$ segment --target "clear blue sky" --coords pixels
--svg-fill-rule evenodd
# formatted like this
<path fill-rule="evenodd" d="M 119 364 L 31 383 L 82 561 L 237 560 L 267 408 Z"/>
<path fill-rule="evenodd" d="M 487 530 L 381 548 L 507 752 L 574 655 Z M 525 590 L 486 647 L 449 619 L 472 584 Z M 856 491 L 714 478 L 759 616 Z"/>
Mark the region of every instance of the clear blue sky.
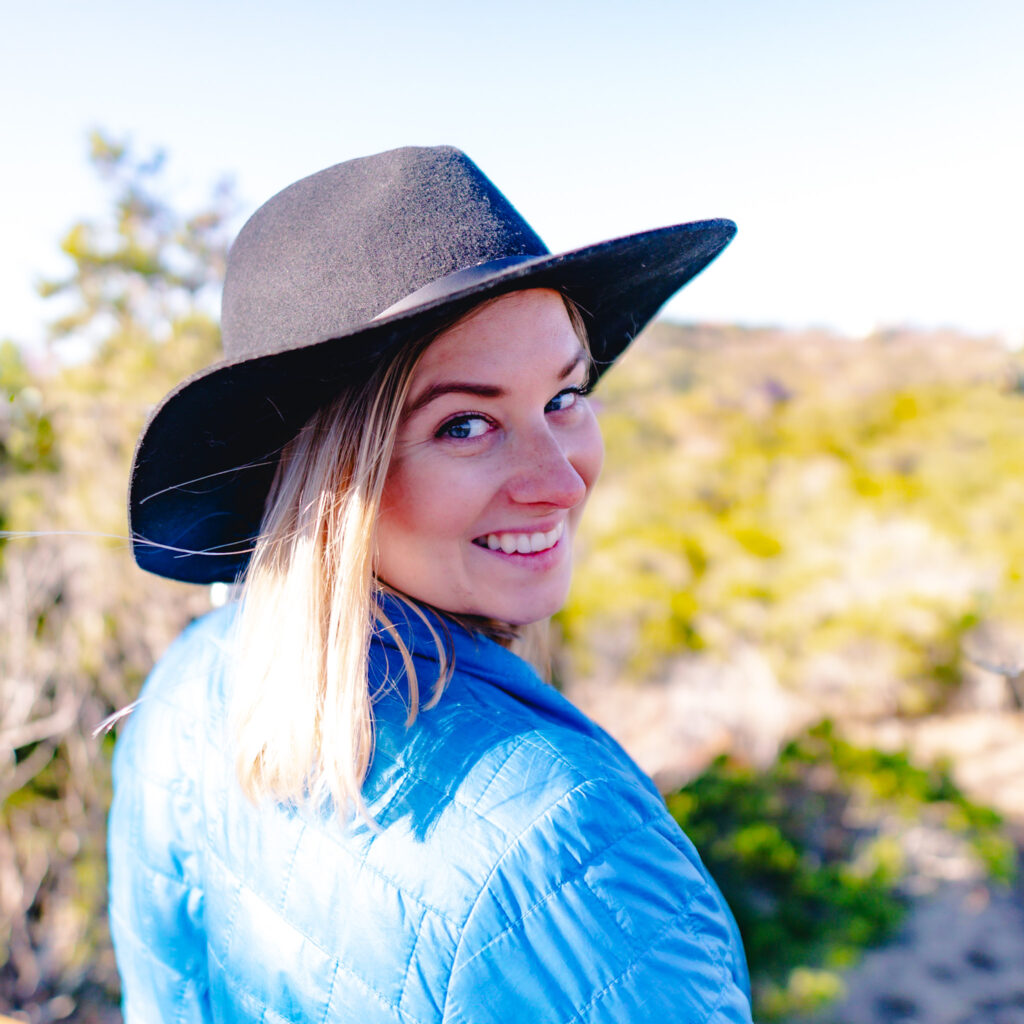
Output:
<path fill-rule="evenodd" d="M 225 173 L 234 175 L 247 212 L 285 184 L 331 163 L 398 145 L 449 142 L 464 148 L 510 197 L 554 250 L 652 226 L 712 216 L 732 216 L 741 231 L 730 251 L 668 308 L 674 318 L 833 326 L 856 335 L 881 324 L 953 325 L 972 332 L 1002 331 L 1012 343 L 1024 342 L 1024 8 L 1018 0 L 830 3 L 826 0 L 633 0 L 521 0 L 517 5 L 477 2 L 185 0 L 174 5 L 122 0 L 17 4 L 10 1 L 0 46 L 0 232 L 0 335 L 30 342 L 42 335 L 43 308 L 31 295 L 36 275 L 59 270 L 58 239 L 74 219 L 97 212 L 101 199 L 85 160 L 85 136 L 93 125 L 169 153 L 171 174 L 185 202 Z"/>

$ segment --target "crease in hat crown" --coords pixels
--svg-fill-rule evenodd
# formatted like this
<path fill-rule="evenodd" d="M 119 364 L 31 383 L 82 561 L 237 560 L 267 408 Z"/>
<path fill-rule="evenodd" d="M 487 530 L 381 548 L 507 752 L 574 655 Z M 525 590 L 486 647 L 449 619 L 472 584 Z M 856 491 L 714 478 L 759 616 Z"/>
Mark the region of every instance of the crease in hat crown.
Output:
<path fill-rule="evenodd" d="M 222 303 L 223 360 L 180 383 L 153 412 L 136 445 L 128 491 L 133 555 L 141 568 L 175 579 L 201 583 L 235 580 L 247 565 L 281 449 L 317 410 L 330 402 L 367 365 L 440 328 L 485 299 L 519 288 L 555 288 L 574 300 L 583 314 L 598 374 L 608 368 L 663 305 L 727 246 L 737 229 L 730 220 L 713 220 L 671 225 L 552 255 L 528 223 L 465 154 L 448 147 L 399 149 L 338 164 L 292 184 L 266 202 L 249 219 L 230 250 Z"/>
<path fill-rule="evenodd" d="M 353 331 L 432 282 L 471 267 L 514 256 L 545 256 L 550 252 L 530 226 L 467 156 L 453 147 L 408 147 L 335 165 L 296 182 L 267 201 L 246 223 L 231 248 L 222 302 L 222 329 L 225 354 L 232 360 L 286 350 Z"/>

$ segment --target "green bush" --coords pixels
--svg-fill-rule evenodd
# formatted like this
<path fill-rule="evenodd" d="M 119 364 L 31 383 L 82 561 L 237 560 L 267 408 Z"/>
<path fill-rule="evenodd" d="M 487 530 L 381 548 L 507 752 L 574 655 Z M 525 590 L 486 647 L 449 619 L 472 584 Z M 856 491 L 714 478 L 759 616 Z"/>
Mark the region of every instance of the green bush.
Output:
<path fill-rule="evenodd" d="M 788 744 L 770 770 L 759 773 L 736 760 L 722 756 L 691 784 L 666 798 L 670 810 L 697 847 L 735 913 L 748 953 L 758 1019 L 771 1020 L 809 1009 L 839 993 L 837 971 L 854 963 L 862 951 L 889 938 L 902 920 L 907 903 L 904 884 L 913 870 L 901 841 L 904 830 L 921 821 L 961 837 L 991 877 L 1007 881 L 1013 872 L 1014 848 L 1001 831 L 997 814 L 966 799 L 942 766 L 926 769 L 912 764 L 905 754 L 856 746 L 840 738 L 827 720 Z"/>

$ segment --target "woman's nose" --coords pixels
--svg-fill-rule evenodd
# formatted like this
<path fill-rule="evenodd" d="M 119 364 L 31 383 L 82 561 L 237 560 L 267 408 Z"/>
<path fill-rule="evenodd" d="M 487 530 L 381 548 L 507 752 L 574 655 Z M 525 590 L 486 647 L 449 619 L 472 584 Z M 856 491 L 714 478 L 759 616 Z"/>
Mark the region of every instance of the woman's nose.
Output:
<path fill-rule="evenodd" d="M 542 429 L 519 446 L 513 471 L 508 481 L 507 489 L 512 500 L 519 504 L 548 505 L 554 508 L 573 508 L 586 498 L 590 483 L 585 476 L 585 468 L 575 445 L 565 443 L 548 429 Z"/>

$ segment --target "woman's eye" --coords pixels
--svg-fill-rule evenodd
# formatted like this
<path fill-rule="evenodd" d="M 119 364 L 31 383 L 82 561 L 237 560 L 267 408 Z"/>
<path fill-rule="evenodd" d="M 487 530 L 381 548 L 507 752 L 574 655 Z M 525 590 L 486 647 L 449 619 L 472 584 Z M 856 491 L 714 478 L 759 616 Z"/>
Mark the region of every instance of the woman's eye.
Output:
<path fill-rule="evenodd" d="M 458 440 L 471 439 L 481 436 L 486 433 L 489 427 L 488 421 L 482 417 L 468 415 L 458 417 L 447 422 L 438 430 L 436 436 L 440 438 L 449 438 Z"/>
<path fill-rule="evenodd" d="M 572 387 L 564 390 L 556 395 L 547 405 L 545 411 L 550 412 L 566 411 L 578 403 L 585 393 L 582 387 Z"/>

